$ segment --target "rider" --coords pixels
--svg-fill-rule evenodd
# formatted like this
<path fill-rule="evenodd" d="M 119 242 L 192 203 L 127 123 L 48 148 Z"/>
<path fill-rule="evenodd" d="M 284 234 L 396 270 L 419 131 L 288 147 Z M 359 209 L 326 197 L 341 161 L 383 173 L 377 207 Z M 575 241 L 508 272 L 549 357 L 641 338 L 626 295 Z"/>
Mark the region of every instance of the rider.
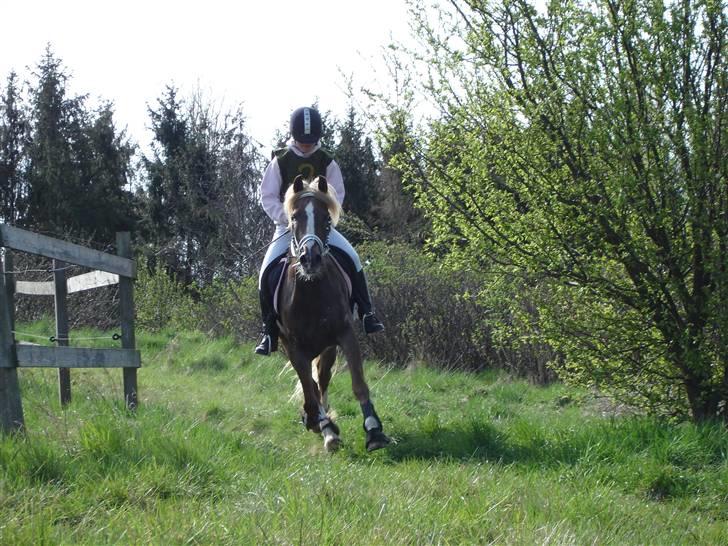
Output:
<path fill-rule="evenodd" d="M 273 221 L 276 227 L 273 239 L 264 258 L 259 277 L 259 292 L 263 326 L 263 337 L 254 352 L 261 355 L 268 355 L 277 349 L 278 333 L 277 318 L 274 308 L 273 296 L 266 277 L 272 266 L 278 262 L 286 253 L 291 241 L 291 235 L 288 231 L 288 219 L 283 207 L 283 195 L 299 173 L 309 180 L 322 175 L 335 190 L 339 200 L 343 203 L 345 191 L 341 169 L 329 153 L 321 148 L 318 142 L 322 134 L 322 121 L 318 110 L 308 107 L 300 107 L 293 112 L 290 119 L 290 133 L 292 138 L 284 149 L 276 150 L 264 173 L 260 188 L 260 201 L 265 212 Z M 360 259 L 353 247 L 337 230 L 332 228 L 329 237 L 330 245 L 343 251 L 351 261 L 352 298 L 357 305 L 359 315 L 367 334 L 383 331 L 385 326 L 375 316 L 364 273 Z"/>

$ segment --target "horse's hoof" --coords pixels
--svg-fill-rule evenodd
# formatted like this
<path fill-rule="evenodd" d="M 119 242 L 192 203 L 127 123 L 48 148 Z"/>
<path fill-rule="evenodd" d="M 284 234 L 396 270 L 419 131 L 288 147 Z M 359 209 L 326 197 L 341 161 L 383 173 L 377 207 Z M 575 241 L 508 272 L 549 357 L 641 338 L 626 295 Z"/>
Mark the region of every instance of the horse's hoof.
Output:
<path fill-rule="evenodd" d="M 390 439 L 379 429 L 373 429 L 367 432 L 366 441 L 366 448 L 368 452 L 374 451 L 386 447 L 390 443 Z"/>
<path fill-rule="evenodd" d="M 328 436 L 330 437 L 325 437 L 324 442 L 324 447 L 327 452 L 332 453 L 337 451 L 341 446 L 341 439 L 337 436 Z"/>

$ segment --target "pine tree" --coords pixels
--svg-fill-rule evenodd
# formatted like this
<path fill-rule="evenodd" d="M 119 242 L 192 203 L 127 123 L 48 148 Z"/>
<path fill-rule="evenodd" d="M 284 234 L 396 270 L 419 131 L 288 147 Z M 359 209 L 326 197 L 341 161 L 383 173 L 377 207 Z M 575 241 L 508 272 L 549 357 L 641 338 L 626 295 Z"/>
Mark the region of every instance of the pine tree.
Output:
<path fill-rule="evenodd" d="M 25 144 L 28 132 L 27 114 L 24 109 L 16 73 L 11 72 L 7 80 L 7 85 L 0 99 L 0 219 L 4 222 L 13 224 L 20 223 L 24 220 L 26 204 L 27 186 L 23 171 L 25 160 Z"/>
<path fill-rule="evenodd" d="M 56 234 L 69 234 L 106 243 L 113 239 L 115 231 L 131 229 L 133 223 L 130 213 L 131 194 L 126 190 L 133 148 L 114 127 L 112 106 L 108 104 L 95 113 L 86 106 L 87 96 L 69 97 L 66 92 L 68 78 L 61 61 L 48 49 L 38 66 L 36 85 L 30 89 L 30 137 L 27 148 L 28 215 L 25 223 L 35 229 Z"/>
<path fill-rule="evenodd" d="M 97 112 L 94 120 L 83 129 L 86 136 L 87 160 L 83 165 L 82 184 L 86 190 L 84 198 L 76 213 L 80 225 L 86 230 L 93 229 L 99 241 L 114 241 L 116 231 L 128 231 L 134 228 L 137 220 L 134 213 L 132 195 L 130 190 L 131 162 L 136 149 L 126 138 L 124 133 L 117 130 L 114 121 L 113 105 L 107 103 Z"/>
<path fill-rule="evenodd" d="M 261 228 L 264 224 L 256 194 L 263 160 L 252 145 L 244 130 L 244 120 L 241 110 L 224 114 L 217 111 L 198 93 L 188 101 L 179 100 L 176 89 L 168 86 L 155 109 L 149 109 L 156 140 L 152 143 L 153 157 L 144 161 L 147 177 L 146 210 L 144 238 L 154 251 L 163 255 L 167 267 L 183 283 L 205 285 L 222 276 L 238 276 L 250 266 L 246 257 L 251 245 L 262 245 Z"/>
<path fill-rule="evenodd" d="M 78 173 L 73 164 L 73 152 L 71 148 L 72 134 L 72 125 L 81 116 L 80 99 L 67 99 L 66 94 L 67 76 L 63 70 L 60 60 L 55 58 L 48 48 L 37 68 L 37 84 L 31 91 L 31 137 L 29 145 L 29 160 L 28 179 L 29 189 L 28 222 L 38 230 L 56 233 L 63 231 L 66 221 L 70 216 L 69 203 L 66 196 L 81 196 L 81 190 Z"/>
<path fill-rule="evenodd" d="M 183 282 L 191 283 L 191 267 L 188 254 L 189 244 L 184 244 L 188 238 L 188 228 L 184 220 L 188 215 L 184 174 L 188 127 L 183 111 L 183 104 L 177 99 L 177 90 L 169 85 L 157 102 L 157 109 L 148 108 L 155 139 L 152 143 L 152 158 L 144 158 L 144 165 L 148 180 L 147 187 L 147 206 L 144 239 L 156 249 L 161 249 L 167 266 L 175 272 Z"/>
<path fill-rule="evenodd" d="M 375 186 L 379 166 L 375 158 L 371 138 L 365 135 L 354 108 L 350 107 L 345 121 L 339 128 L 339 140 L 335 148 L 335 158 L 341 169 L 346 190 L 346 196 L 344 204 L 345 210 L 355 214 L 365 221 L 371 221 L 371 208 L 376 201 Z"/>
<path fill-rule="evenodd" d="M 394 108 L 382 118 L 382 126 L 377 135 L 377 139 L 381 153 L 383 166 L 376 182 L 376 191 L 377 199 L 372 211 L 375 225 L 389 238 L 419 244 L 423 243 L 428 228 L 427 221 L 415 206 L 413 192 L 403 185 L 403 169 L 409 169 L 410 165 L 401 163 L 400 158 L 405 157 L 410 158 L 414 156 L 414 135 L 408 110 L 404 108 Z"/>

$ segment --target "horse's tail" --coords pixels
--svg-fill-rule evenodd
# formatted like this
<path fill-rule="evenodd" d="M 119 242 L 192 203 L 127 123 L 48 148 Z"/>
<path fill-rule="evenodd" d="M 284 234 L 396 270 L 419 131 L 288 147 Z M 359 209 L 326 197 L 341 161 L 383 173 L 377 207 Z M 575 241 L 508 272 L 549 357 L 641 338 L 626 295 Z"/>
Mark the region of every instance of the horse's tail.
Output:
<path fill-rule="evenodd" d="M 291 395 L 289 398 L 289 402 L 302 401 L 304 397 L 301 383 L 296 376 L 296 381 L 293 393 Z M 319 356 L 312 361 L 312 376 L 317 385 L 319 381 L 318 374 L 318 368 L 317 364 Z M 279 374 L 280 377 L 283 373 L 294 369 L 290 361 L 288 361 L 282 370 Z"/>

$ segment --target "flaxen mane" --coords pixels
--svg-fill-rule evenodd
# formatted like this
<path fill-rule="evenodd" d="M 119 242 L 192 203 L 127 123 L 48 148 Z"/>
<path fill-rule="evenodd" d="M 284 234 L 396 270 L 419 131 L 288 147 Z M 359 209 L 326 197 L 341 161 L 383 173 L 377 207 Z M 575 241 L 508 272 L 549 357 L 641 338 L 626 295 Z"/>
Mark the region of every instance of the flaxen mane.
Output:
<path fill-rule="evenodd" d="M 336 192 L 332 185 L 327 184 L 327 193 L 321 192 L 318 188 L 318 179 L 309 182 L 303 181 L 304 189 L 298 192 L 294 192 L 294 185 L 289 186 L 284 198 L 284 209 L 289 219 L 292 215 L 295 202 L 300 198 L 308 196 L 312 196 L 322 202 L 327 206 L 331 218 L 332 226 L 335 227 L 339 220 L 341 213 L 341 209 Z"/>

